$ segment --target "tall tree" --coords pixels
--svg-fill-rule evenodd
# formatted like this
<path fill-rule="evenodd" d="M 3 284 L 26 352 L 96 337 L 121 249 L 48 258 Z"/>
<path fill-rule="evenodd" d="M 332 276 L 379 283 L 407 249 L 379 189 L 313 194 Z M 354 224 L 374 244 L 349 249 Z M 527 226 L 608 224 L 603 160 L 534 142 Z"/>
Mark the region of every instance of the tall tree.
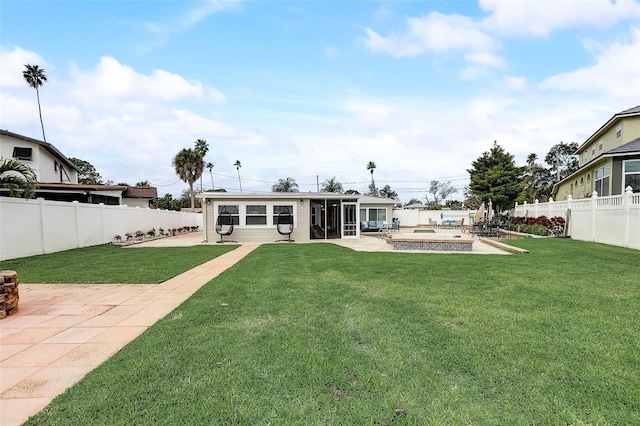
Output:
<path fill-rule="evenodd" d="M 474 210 L 478 209 L 481 205 L 481 201 L 479 197 L 470 190 L 469 186 L 465 186 L 463 189 L 463 193 L 464 199 L 463 204 L 466 208 Z"/>
<path fill-rule="evenodd" d="M 375 187 L 374 175 L 374 171 L 377 167 L 374 161 L 369 161 L 366 166 L 366 170 L 370 171 L 371 177 L 371 183 L 369 186 L 369 191 L 371 196 L 378 196 L 378 192 L 376 186 Z"/>
<path fill-rule="evenodd" d="M 151 185 L 149 181 L 147 180 L 143 180 L 145 181 L 141 181 L 137 183 L 136 183 L 135 187 L 144 188 L 149 188 Z"/>
<path fill-rule="evenodd" d="M 496 143 L 495 141 L 493 147 L 472 163 L 472 168 L 467 170 L 470 175 L 470 183 L 469 187 L 473 194 L 477 195 L 482 201 L 487 202 L 492 201 L 497 212 L 507 209 L 512 207 L 524 187 L 522 178 L 523 168 L 515 166 L 514 157 Z"/>
<path fill-rule="evenodd" d="M 39 113 L 39 116 L 41 123 L 43 137 L 43 141 L 46 142 L 46 139 L 41 110 L 41 107 L 39 95 L 39 89 L 47 80 L 46 74 L 44 69 L 40 69 L 38 65 L 34 65 L 26 64 L 25 67 L 26 68 L 23 72 L 23 76 L 28 85 L 36 90 Z"/>
<path fill-rule="evenodd" d="M 214 164 L 210 162 L 209 161 L 206 165 L 206 166 L 210 173 L 211 180 L 212 186 L 212 190 L 215 190 L 213 177 L 212 170 L 214 168 Z"/>
<path fill-rule="evenodd" d="M 422 204 L 421 200 L 420 200 L 416 198 L 411 198 L 405 205 L 405 207 L 408 206 L 415 204 Z"/>
<path fill-rule="evenodd" d="M 385 198 L 396 200 L 399 198 L 397 192 L 391 189 L 390 185 L 385 185 L 379 192 L 380 197 Z"/>
<path fill-rule="evenodd" d="M 298 185 L 293 178 L 289 177 L 283 179 L 279 179 L 277 183 L 271 186 L 272 192 L 299 192 Z"/>
<path fill-rule="evenodd" d="M 579 160 L 575 153 L 578 148 L 577 142 L 566 143 L 561 142 L 551 147 L 551 148 L 545 157 L 545 162 L 550 166 L 549 170 L 554 183 L 556 183 L 578 170 L 579 166 Z"/>
<path fill-rule="evenodd" d="M 427 207 L 431 209 L 441 209 L 446 199 L 452 194 L 456 193 L 457 189 L 452 186 L 450 181 L 446 182 L 440 182 L 436 180 L 432 180 L 430 184 L 429 190 L 425 198 L 427 203 Z"/>
<path fill-rule="evenodd" d="M 195 143 L 195 147 L 194 151 L 200 156 L 202 162 L 202 166 L 203 172 L 206 165 L 204 158 L 209 149 L 207 141 L 203 139 L 198 139 Z M 203 173 L 200 173 L 200 192 L 203 192 L 203 188 L 202 177 Z"/>
<path fill-rule="evenodd" d="M 338 193 L 343 193 L 343 187 L 341 183 L 337 181 L 335 176 L 331 178 L 326 180 L 322 183 L 321 192 Z"/>
<path fill-rule="evenodd" d="M 189 185 L 189 191 L 191 202 L 191 208 L 195 209 L 195 193 L 193 188 L 194 184 L 201 177 L 203 166 L 201 155 L 193 149 L 189 148 L 185 148 L 178 152 L 178 154 L 173 158 L 172 163 L 178 176 Z"/>
<path fill-rule="evenodd" d="M 8 195 L 11 197 L 32 198 L 35 192 L 37 177 L 35 171 L 25 164 L 18 160 L 0 158 L 0 188 L 4 188 L 8 190 Z"/>
<path fill-rule="evenodd" d="M 241 164 L 240 160 L 236 160 L 234 164 L 237 170 L 239 183 L 240 191 L 241 192 L 242 192 L 242 188 L 240 174 L 239 170 L 241 166 Z"/>
<path fill-rule="evenodd" d="M 546 202 L 551 194 L 553 179 L 550 170 L 544 167 L 536 161 L 538 159 L 537 154 L 532 153 L 527 157 L 527 161 L 525 166 L 523 175 L 525 186 L 523 191 L 518 200 L 519 202 L 526 201 L 530 203 L 537 200 Z"/>
<path fill-rule="evenodd" d="M 94 185 L 103 184 L 103 180 L 101 176 L 93 165 L 87 161 L 72 157 L 68 159 L 77 167 L 78 173 L 78 183 L 83 184 L 92 184 Z"/>

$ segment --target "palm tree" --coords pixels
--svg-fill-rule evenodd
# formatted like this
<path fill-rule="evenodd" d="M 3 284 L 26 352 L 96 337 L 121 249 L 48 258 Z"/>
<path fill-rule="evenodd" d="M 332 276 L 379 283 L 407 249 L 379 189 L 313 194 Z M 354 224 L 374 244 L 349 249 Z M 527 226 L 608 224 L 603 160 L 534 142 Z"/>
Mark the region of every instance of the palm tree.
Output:
<path fill-rule="evenodd" d="M 25 164 L 15 159 L 0 159 L 0 188 L 7 188 L 10 197 L 16 197 L 20 196 L 24 198 L 31 198 L 34 194 L 37 181 L 37 177 L 35 171 Z"/>
<path fill-rule="evenodd" d="M 193 149 L 189 148 L 184 148 L 173 159 L 172 163 L 179 177 L 189 185 L 189 190 L 191 201 L 191 208 L 195 209 L 195 193 L 193 189 L 194 183 L 201 177 L 203 170 L 203 163 L 200 154 Z"/>
<path fill-rule="evenodd" d="M 283 179 L 279 179 L 277 183 L 271 186 L 272 192 L 299 192 L 298 185 L 293 178 L 289 177 Z"/>
<path fill-rule="evenodd" d="M 242 188 L 240 176 L 239 170 L 241 166 L 241 164 L 240 160 L 236 160 L 234 164 L 234 165 L 237 169 L 238 176 L 240 189 L 240 192 L 242 192 Z"/>
<path fill-rule="evenodd" d="M 200 156 L 202 163 L 202 167 L 203 171 L 206 165 L 204 161 L 204 158 L 209 149 L 207 141 L 203 139 L 198 139 L 195 144 L 195 152 Z M 202 176 L 203 172 L 200 175 L 200 192 L 203 192 Z"/>
<path fill-rule="evenodd" d="M 214 166 L 214 164 L 210 162 L 209 161 L 206 165 L 210 173 L 212 185 L 212 190 L 215 190 L 213 177 L 212 172 L 212 170 Z"/>
<path fill-rule="evenodd" d="M 376 196 L 377 191 L 375 186 L 375 182 L 373 176 L 374 171 L 377 167 L 374 161 L 369 161 L 366 167 L 370 172 L 371 174 L 371 183 L 369 187 L 371 196 Z"/>
<path fill-rule="evenodd" d="M 39 112 L 43 136 L 43 141 L 46 142 L 44 127 L 42 118 L 40 101 L 39 96 L 39 87 L 43 85 L 44 82 L 47 82 L 47 78 L 44 69 L 40 69 L 38 65 L 25 64 L 26 71 L 23 71 L 23 76 L 26 82 L 32 87 L 36 89 Z"/>
<path fill-rule="evenodd" d="M 336 180 L 336 177 L 332 177 L 332 178 L 325 180 L 322 184 L 321 192 L 342 193 L 343 193 L 343 187 L 341 183 Z"/>

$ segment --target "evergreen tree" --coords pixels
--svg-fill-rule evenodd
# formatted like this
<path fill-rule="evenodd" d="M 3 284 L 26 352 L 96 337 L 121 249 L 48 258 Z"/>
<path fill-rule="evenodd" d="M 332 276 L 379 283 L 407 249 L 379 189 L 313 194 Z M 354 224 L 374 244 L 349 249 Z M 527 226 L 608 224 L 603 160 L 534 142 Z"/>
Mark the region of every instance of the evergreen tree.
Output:
<path fill-rule="evenodd" d="M 72 157 L 68 159 L 77 167 L 78 173 L 78 183 L 83 184 L 103 184 L 103 180 L 101 176 L 93 165 L 87 161 Z"/>
<path fill-rule="evenodd" d="M 511 208 L 522 191 L 524 187 L 522 176 L 524 171 L 522 167 L 516 167 L 513 156 L 507 152 L 494 141 L 493 147 L 472 163 L 472 168 L 467 170 L 470 175 L 470 183 L 469 187 L 472 193 L 480 198 L 481 201 L 487 202 L 491 201 L 497 212 Z"/>

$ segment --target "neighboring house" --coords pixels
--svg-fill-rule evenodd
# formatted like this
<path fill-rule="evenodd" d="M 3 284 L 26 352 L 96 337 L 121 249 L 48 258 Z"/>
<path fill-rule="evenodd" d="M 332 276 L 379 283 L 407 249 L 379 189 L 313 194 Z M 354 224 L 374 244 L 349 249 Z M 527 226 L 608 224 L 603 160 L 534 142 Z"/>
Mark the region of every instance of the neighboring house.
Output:
<path fill-rule="evenodd" d="M 4 130 L 0 130 L 0 156 L 4 158 L 13 158 L 21 161 L 30 167 L 35 171 L 38 182 L 47 183 L 55 183 L 78 184 L 78 170 L 74 164 L 51 144 Z"/>
<path fill-rule="evenodd" d="M 599 196 L 618 195 L 624 193 L 626 187 L 631 186 L 634 192 L 640 192 L 640 106 L 617 113 L 603 125 L 579 147 L 575 154 L 579 157 L 579 170 L 554 185 L 552 195 L 555 200 L 565 200 L 570 194 L 574 199 L 590 197 L 594 190 Z"/>
<path fill-rule="evenodd" d="M 147 188 L 136 188 L 120 185 L 78 184 L 78 171 L 75 165 L 52 144 L 5 130 L 0 130 L 0 157 L 17 159 L 33 169 L 37 178 L 35 197 L 58 201 L 78 201 L 83 203 L 115 205 L 124 204 L 130 206 L 149 207 L 150 202 L 157 198 L 157 189 L 153 187 Z M 0 188 L 0 195 L 7 195 L 2 192 Z"/>
<path fill-rule="evenodd" d="M 294 229 L 290 239 L 301 242 L 339 238 L 359 238 L 363 221 L 370 225 L 380 225 L 384 222 L 391 223 L 393 207 L 397 202 L 389 199 L 333 193 L 252 193 L 207 192 L 196 195 L 202 199 L 203 211 L 203 225 L 206 241 L 218 241 L 220 237 L 216 232 L 216 222 L 220 214 L 225 212 L 231 215 L 234 225 L 233 234 L 226 238 L 240 242 L 272 242 L 282 238 L 277 229 L 278 216 L 284 212 L 289 212 L 293 215 Z"/>

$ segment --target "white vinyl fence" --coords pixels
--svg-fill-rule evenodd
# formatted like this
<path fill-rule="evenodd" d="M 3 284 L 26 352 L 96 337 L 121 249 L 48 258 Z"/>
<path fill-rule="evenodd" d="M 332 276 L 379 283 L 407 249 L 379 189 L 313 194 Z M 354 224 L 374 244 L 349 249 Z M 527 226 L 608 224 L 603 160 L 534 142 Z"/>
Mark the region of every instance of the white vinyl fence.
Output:
<path fill-rule="evenodd" d="M 633 193 L 629 186 L 624 194 L 612 196 L 600 197 L 594 192 L 591 198 L 573 200 L 570 195 L 566 201 L 555 202 L 551 199 L 548 203 L 540 203 L 515 205 L 513 216 L 532 217 L 546 216 L 550 218 L 560 216 L 567 220 L 569 234 L 573 239 L 596 242 L 636 249 L 640 249 L 640 193 Z"/>
<path fill-rule="evenodd" d="M 162 228 L 166 230 L 184 227 L 202 227 L 202 213 L 168 211 L 143 208 L 133 208 L 121 205 L 114 206 L 110 205 L 52 201 L 42 199 L 30 200 L 16 198 L 0 197 L 0 260 L 5 260 L 34 255 L 49 253 L 81 247 L 111 243 L 115 235 L 122 235 L 139 231 L 146 232 L 152 229 Z"/>
<path fill-rule="evenodd" d="M 427 225 L 429 224 L 429 219 L 440 224 L 444 221 L 457 220 L 464 219 L 463 225 L 469 225 L 473 223 L 473 218 L 475 214 L 475 210 L 432 210 L 410 209 L 393 209 L 393 217 L 398 218 L 402 227 L 415 227 Z"/>

